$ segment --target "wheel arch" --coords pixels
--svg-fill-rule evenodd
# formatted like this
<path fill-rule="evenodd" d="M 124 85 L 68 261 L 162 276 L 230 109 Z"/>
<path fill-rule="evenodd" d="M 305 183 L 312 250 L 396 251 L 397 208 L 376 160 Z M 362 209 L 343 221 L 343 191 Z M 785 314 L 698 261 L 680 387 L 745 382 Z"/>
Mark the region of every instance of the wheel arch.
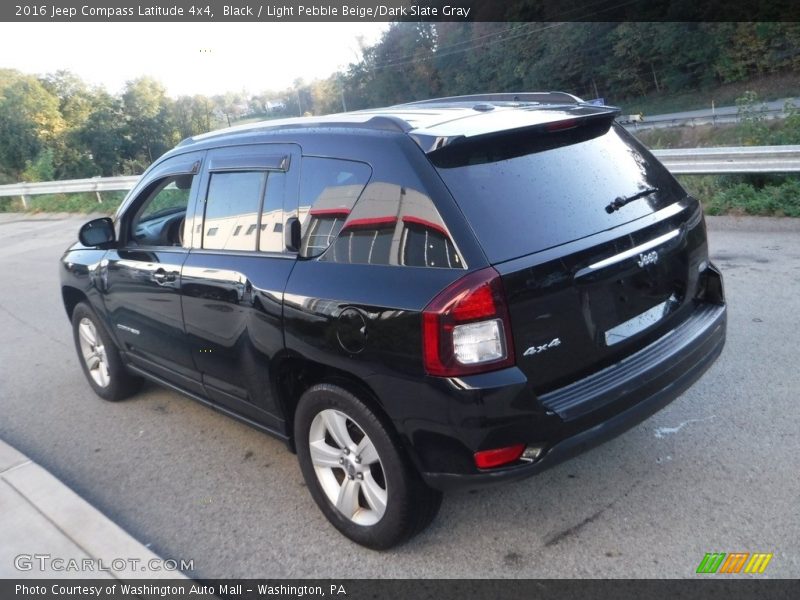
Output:
<path fill-rule="evenodd" d="M 75 308 L 79 302 L 85 302 L 89 305 L 89 300 L 85 293 L 81 290 L 72 286 L 64 285 L 61 290 L 62 292 L 62 297 L 64 305 L 68 318 L 71 319 Z"/>
<path fill-rule="evenodd" d="M 293 432 L 295 412 L 300 399 L 305 391 L 317 384 L 326 383 L 338 386 L 356 396 L 369 407 L 384 424 L 392 434 L 401 439 L 400 433 L 376 394 L 369 385 L 356 375 L 343 370 L 316 362 L 297 355 L 286 355 L 280 362 L 274 380 L 274 388 L 279 405 L 285 418 L 289 440 L 288 444 L 292 452 L 296 452 Z"/>

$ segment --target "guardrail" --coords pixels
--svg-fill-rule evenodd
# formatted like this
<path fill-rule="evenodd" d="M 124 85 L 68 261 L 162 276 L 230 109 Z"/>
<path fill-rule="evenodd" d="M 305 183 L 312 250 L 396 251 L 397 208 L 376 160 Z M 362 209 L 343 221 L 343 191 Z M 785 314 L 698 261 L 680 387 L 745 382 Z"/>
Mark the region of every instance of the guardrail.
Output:
<path fill-rule="evenodd" d="M 673 174 L 730 174 L 763 173 L 800 173 L 800 145 L 786 145 L 782 146 L 725 147 L 686 149 L 665 149 L 652 151 Z"/>
<path fill-rule="evenodd" d="M 800 144 L 780 146 L 728 147 L 653 150 L 653 152 L 673 174 L 695 174 L 795 173 L 800 172 Z M 98 202 L 102 202 L 101 191 L 119 191 L 132 189 L 138 180 L 139 176 L 114 177 L 0 185 L 0 197 L 21 197 L 24 208 L 28 208 L 28 196 L 44 194 L 83 193 L 95 192 Z"/>
<path fill-rule="evenodd" d="M 95 193 L 99 204 L 102 200 L 101 192 L 108 191 L 125 191 L 133 189 L 140 176 L 118 176 L 118 177 L 78 179 L 47 182 L 21 183 L 6 185 L 0 185 L 0 197 L 19 196 L 22 200 L 24 208 L 28 209 L 27 198 L 34 195 L 77 193 Z"/>

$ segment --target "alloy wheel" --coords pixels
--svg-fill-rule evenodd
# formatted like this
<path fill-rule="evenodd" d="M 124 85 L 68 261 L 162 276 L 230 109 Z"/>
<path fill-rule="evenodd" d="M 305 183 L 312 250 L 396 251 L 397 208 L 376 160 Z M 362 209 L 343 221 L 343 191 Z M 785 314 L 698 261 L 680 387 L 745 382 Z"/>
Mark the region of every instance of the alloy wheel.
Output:
<path fill-rule="evenodd" d="M 309 437 L 310 456 L 318 481 L 328 499 L 344 517 L 359 525 L 370 526 L 380 521 L 386 510 L 388 490 L 380 457 L 374 444 L 359 425 L 350 417 L 339 410 L 325 409 L 316 414 L 310 426 Z"/>
<path fill-rule="evenodd" d="M 109 385 L 111 380 L 108 365 L 108 361 L 103 343 L 99 336 L 94 323 L 89 319 L 85 317 L 80 320 L 78 329 L 81 352 L 88 371 L 94 382 L 103 389 Z"/>

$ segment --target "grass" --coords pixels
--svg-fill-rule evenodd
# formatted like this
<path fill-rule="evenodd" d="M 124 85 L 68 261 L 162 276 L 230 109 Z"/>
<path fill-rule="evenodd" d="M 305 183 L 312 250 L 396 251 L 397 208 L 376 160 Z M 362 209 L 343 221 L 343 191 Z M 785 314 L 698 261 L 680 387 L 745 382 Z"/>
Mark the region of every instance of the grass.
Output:
<path fill-rule="evenodd" d="M 656 149 L 673 148 L 695 148 L 725 146 L 760 145 L 768 145 L 784 143 L 783 137 L 786 132 L 786 119 L 774 119 L 758 125 L 764 129 L 759 135 L 760 139 L 753 140 L 751 130 L 738 124 L 705 125 L 678 127 L 647 129 L 633 132 L 637 138 L 650 148 Z"/>
<path fill-rule="evenodd" d="M 741 176 L 679 176 L 678 179 L 687 191 L 700 200 L 706 213 L 710 215 L 743 215 L 789 217 L 800 217 L 800 178 L 793 176 L 759 176 L 743 175 Z"/>
<path fill-rule="evenodd" d="M 91 193 L 60 194 L 31 196 L 27 197 L 28 212 L 36 213 L 43 212 L 101 213 L 112 214 L 123 200 L 127 192 L 121 191 L 114 191 L 101 193 L 102 202 L 98 202 L 96 195 Z M 0 198 L 0 212 L 21 212 L 26 211 L 20 198 Z"/>

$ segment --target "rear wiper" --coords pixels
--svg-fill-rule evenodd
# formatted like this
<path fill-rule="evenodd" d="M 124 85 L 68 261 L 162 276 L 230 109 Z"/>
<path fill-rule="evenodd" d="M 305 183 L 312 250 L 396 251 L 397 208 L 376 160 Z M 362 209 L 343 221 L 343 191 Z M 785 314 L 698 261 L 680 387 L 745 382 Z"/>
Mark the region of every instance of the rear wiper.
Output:
<path fill-rule="evenodd" d="M 658 192 L 658 188 L 647 188 L 628 197 L 621 196 L 616 198 L 605 207 L 606 212 L 610 214 L 631 202 L 652 194 Z"/>

